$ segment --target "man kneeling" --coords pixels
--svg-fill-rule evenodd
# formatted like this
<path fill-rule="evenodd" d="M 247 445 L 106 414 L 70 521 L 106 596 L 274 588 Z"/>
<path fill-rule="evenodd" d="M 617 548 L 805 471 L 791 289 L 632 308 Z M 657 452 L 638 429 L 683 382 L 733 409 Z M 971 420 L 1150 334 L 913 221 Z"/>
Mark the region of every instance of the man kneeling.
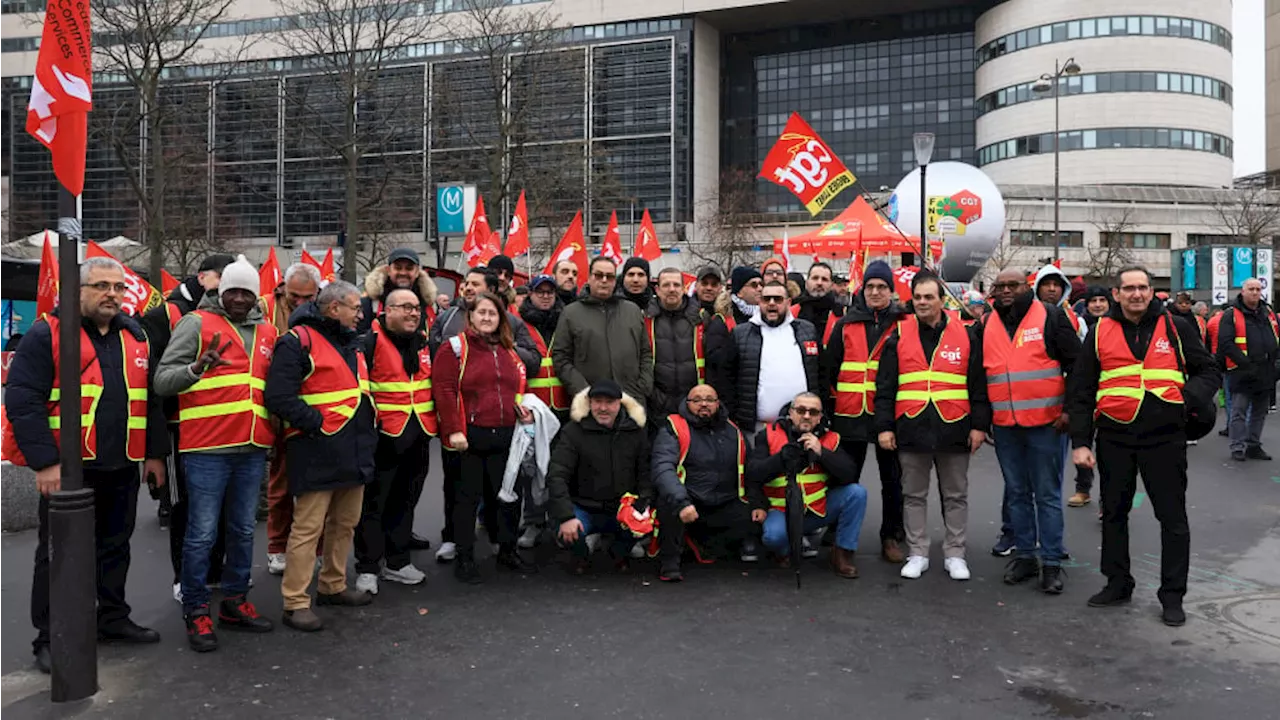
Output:
<path fill-rule="evenodd" d="M 787 411 L 758 434 L 746 467 L 746 490 L 754 522 L 763 523 L 763 543 L 787 565 L 790 561 L 786 517 L 786 489 L 788 476 L 794 474 L 802 492 L 806 508 L 803 531 L 808 535 L 831 525 L 835 526 L 836 539 L 831 556 L 832 567 L 841 578 L 857 578 L 858 572 L 853 560 L 866 508 L 866 490 L 857 482 L 858 468 L 848 454 L 839 451 L 839 435 L 826 429 L 820 397 L 806 391 L 795 396 Z"/>
<path fill-rule="evenodd" d="M 563 426 L 552 451 L 546 481 L 549 498 L 547 508 L 548 516 L 559 525 L 558 538 L 561 545 L 572 549 L 576 557 L 575 572 L 582 573 L 588 568 L 590 549 L 585 538 L 596 533 L 609 533 L 614 535 L 613 557 L 621 569 L 629 565 L 628 553 L 637 540 L 630 528 L 618 522 L 618 511 L 625 495 L 634 495 L 634 507 L 644 513 L 648 513 L 654 494 L 650 470 L 650 445 L 645 426 L 646 418 L 642 404 L 624 393 L 618 383 L 605 379 L 580 392 L 572 402 L 569 423 Z"/>
<path fill-rule="evenodd" d="M 682 548 L 688 531 L 704 549 L 710 544 L 740 543 L 742 560 L 749 562 L 757 560 L 756 534 L 745 499 L 743 476 L 746 451 L 745 440 L 737 426 L 728 419 L 712 386 L 703 384 L 690 389 L 678 413 L 667 417 L 667 426 L 659 432 L 654 442 L 652 469 L 659 496 L 660 581 L 677 582 L 683 579 L 680 565 Z"/>

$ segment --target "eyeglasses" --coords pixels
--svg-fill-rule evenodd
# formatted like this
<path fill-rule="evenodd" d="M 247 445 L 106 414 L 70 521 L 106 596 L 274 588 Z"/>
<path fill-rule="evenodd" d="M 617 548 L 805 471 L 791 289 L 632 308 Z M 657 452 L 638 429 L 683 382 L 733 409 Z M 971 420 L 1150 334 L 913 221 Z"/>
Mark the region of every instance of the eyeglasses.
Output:
<path fill-rule="evenodd" d="M 121 282 L 112 283 L 107 281 L 99 281 L 99 282 L 88 284 L 84 286 L 103 293 L 113 291 L 118 294 L 122 294 L 128 290 L 128 284 Z"/>
<path fill-rule="evenodd" d="M 1143 294 L 1151 291 L 1151 287 L 1148 285 L 1124 285 L 1119 288 L 1120 292 L 1124 294 Z"/>
<path fill-rule="evenodd" d="M 402 303 L 404 304 L 387 305 L 387 309 L 394 309 L 402 311 L 402 312 L 415 314 L 421 312 L 421 305 L 414 303 Z"/>
<path fill-rule="evenodd" d="M 793 407 L 791 411 L 801 416 L 818 417 L 822 415 L 822 409 L 818 408 L 813 408 Z"/>
<path fill-rule="evenodd" d="M 715 404 L 719 402 L 717 398 L 691 398 L 687 400 L 691 404 Z"/>
<path fill-rule="evenodd" d="M 343 302 L 338 303 L 348 309 L 358 313 L 362 310 L 360 303 L 350 304 Z"/>
<path fill-rule="evenodd" d="M 591 274 L 594 279 L 602 281 L 609 280 L 616 280 L 617 276 L 616 273 L 606 273 L 597 271 L 593 271 Z"/>
<path fill-rule="evenodd" d="M 556 295 L 555 289 L 543 287 L 539 287 L 539 288 L 532 291 L 532 295 L 547 296 L 552 296 Z"/>
<path fill-rule="evenodd" d="M 764 296 L 760 299 L 762 304 L 771 304 L 782 303 L 786 301 L 786 296 Z"/>
<path fill-rule="evenodd" d="M 1004 282 L 1000 283 L 996 283 L 992 285 L 992 290 L 997 292 L 1004 290 L 1013 291 L 1025 285 L 1025 283 L 1019 282 Z"/>

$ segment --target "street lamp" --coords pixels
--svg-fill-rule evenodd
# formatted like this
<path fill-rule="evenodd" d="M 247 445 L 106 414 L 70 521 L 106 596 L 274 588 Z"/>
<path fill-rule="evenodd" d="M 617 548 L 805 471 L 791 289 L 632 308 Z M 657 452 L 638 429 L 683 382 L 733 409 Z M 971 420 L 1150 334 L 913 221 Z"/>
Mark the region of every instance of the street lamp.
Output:
<path fill-rule="evenodd" d="M 1031 88 L 1036 93 L 1052 92 L 1054 101 L 1054 124 L 1053 143 L 1054 165 L 1054 226 L 1053 230 L 1054 246 L 1054 260 L 1060 259 L 1060 168 L 1059 164 L 1060 142 L 1060 120 L 1059 109 L 1060 87 L 1064 76 L 1080 74 L 1081 68 L 1072 57 L 1060 66 L 1055 58 L 1055 70 L 1053 74 L 1042 74 Z"/>
<path fill-rule="evenodd" d="M 926 209 L 927 201 L 926 178 L 927 166 L 930 161 L 933 151 L 935 142 L 935 134 L 929 132 L 913 133 L 913 141 L 915 158 L 920 170 L 920 199 L 919 203 L 920 217 L 920 237 L 921 247 L 920 266 L 922 270 L 927 266 L 928 257 L 927 248 L 926 223 Z"/>

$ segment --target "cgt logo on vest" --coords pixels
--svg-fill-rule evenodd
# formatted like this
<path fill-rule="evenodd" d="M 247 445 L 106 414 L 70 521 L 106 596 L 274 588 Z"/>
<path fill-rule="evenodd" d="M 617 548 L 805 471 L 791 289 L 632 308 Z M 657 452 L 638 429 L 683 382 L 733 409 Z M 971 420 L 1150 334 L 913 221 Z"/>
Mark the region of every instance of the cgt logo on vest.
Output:
<path fill-rule="evenodd" d="M 260 354 L 266 359 L 270 360 L 272 352 L 272 348 L 267 345 L 262 345 L 259 349 Z"/>
<path fill-rule="evenodd" d="M 149 368 L 149 358 L 144 354 L 138 354 L 133 361 L 135 367 L 145 370 Z"/>
<path fill-rule="evenodd" d="M 1155 344 L 1155 351 L 1164 354 L 1169 354 L 1171 351 L 1171 346 L 1168 340 L 1164 338 L 1159 338 Z"/>
<path fill-rule="evenodd" d="M 961 360 L 962 354 L 961 349 L 951 349 L 944 346 L 939 351 L 939 356 L 948 361 L 956 365 Z"/>

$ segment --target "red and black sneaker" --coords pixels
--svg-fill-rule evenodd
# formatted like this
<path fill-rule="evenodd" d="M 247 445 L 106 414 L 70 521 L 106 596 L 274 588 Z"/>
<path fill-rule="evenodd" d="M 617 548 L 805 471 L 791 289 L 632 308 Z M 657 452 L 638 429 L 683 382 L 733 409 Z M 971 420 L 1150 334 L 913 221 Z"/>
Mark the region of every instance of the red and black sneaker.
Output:
<path fill-rule="evenodd" d="M 267 619 L 260 616 L 253 604 L 247 600 L 245 595 L 226 597 L 221 603 L 219 613 L 219 626 L 225 629 L 258 633 L 270 632 L 273 628 L 273 623 Z"/>
<path fill-rule="evenodd" d="M 203 606 L 194 613 L 184 616 L 186 625 L 188 641 L 192 650 L 199 653 L 210 652 L 218 649 L 218 641 L 214 631 L 212 619 L 208 613 L 208 606 Z"/>

